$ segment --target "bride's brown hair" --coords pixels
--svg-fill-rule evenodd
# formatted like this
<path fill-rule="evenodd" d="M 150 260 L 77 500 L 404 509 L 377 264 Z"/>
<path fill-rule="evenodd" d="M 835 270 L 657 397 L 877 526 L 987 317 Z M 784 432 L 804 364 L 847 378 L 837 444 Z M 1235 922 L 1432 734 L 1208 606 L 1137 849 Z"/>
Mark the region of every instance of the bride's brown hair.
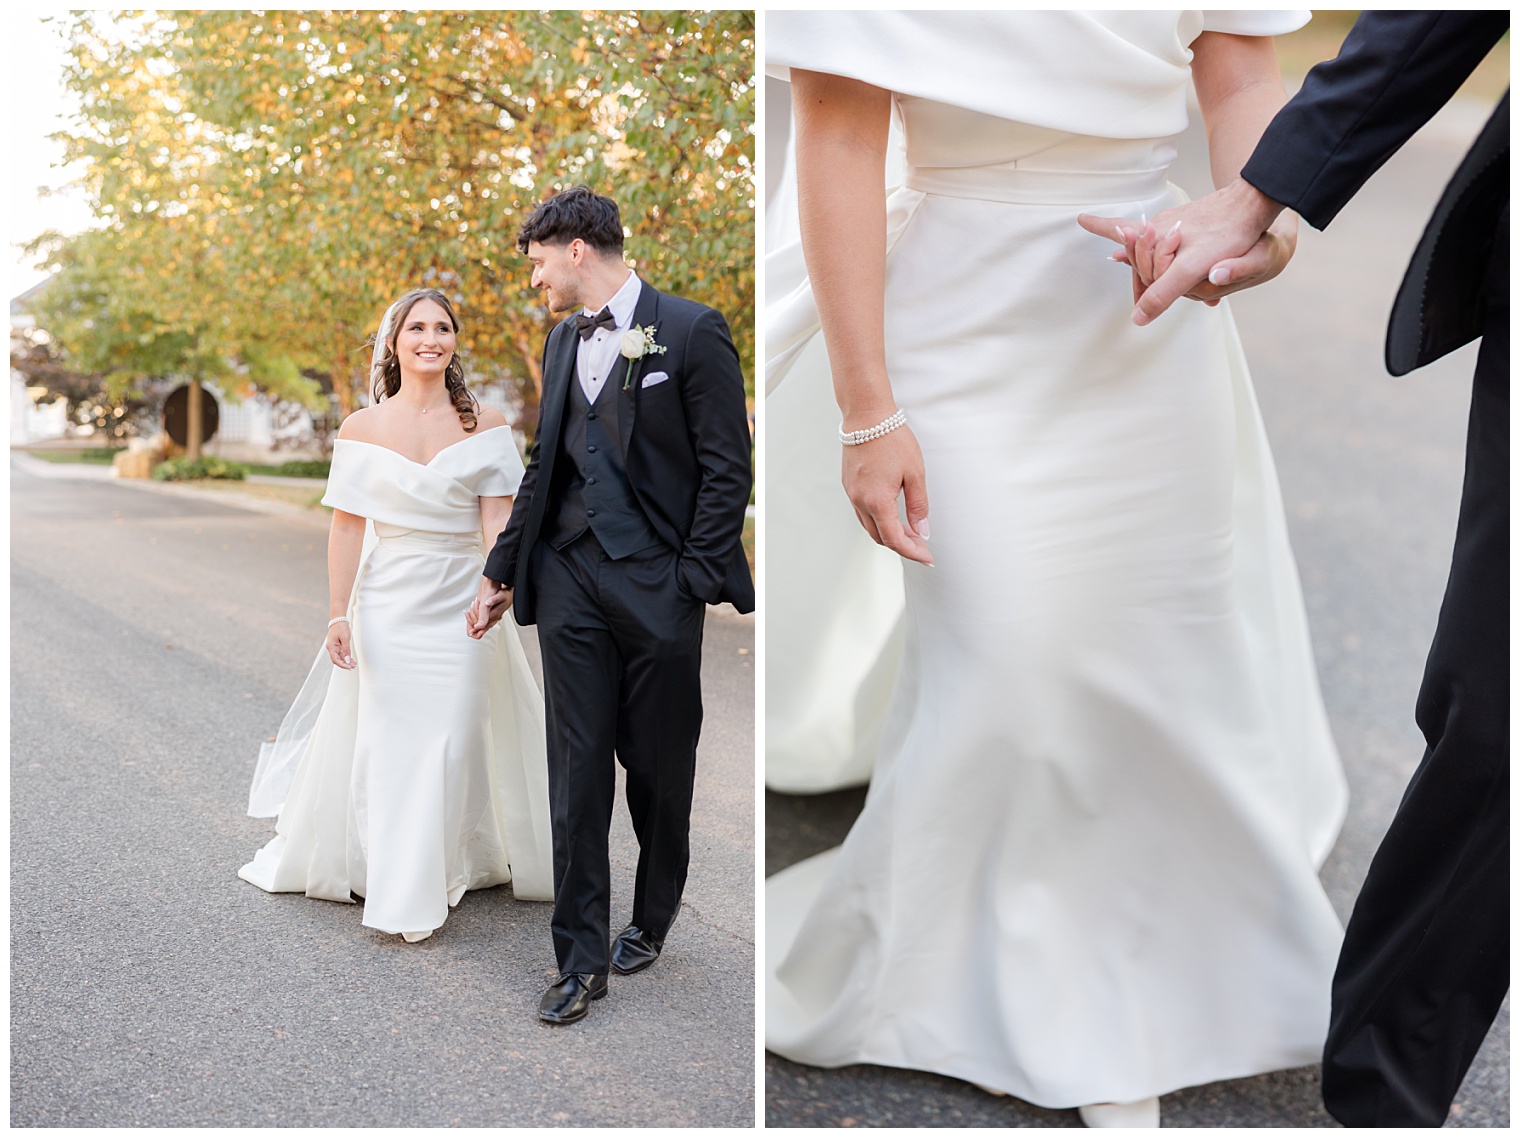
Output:
<path fill-rule="evenodd" d="M 373 399 L 377 402 L 397 394 L 401 386 L 401 375 L 395 346 L 399 331 L 411 309 L 421 300 L 431 300 L 445 310 L 457 336 L 461 325 L 452 304 L 442 291 L 430 288 L 411 290 L 397 300 L 387 312 L 393 314 L 388 326 L 382 328 L 383 338 L 379 355 L 372 366 Z M 464 369 L 456 344 L 456 348 L 445 371 L 445 385 L 453 405 L 467 434 L 476 428 L 478 402 L 466 385 Z"/>

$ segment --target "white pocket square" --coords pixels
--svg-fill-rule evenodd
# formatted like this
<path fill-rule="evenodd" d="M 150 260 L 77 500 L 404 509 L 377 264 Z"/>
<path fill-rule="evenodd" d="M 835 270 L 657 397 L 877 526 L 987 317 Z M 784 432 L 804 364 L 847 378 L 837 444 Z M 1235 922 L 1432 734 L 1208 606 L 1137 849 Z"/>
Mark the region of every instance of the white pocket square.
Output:
<path fill-rule="evenodd" d="M 660 371 L 650 373 L 642 378 L 641 385 L 642 388 L 647 388 L 663 382 L 669 379 L 668 373 Z"/>

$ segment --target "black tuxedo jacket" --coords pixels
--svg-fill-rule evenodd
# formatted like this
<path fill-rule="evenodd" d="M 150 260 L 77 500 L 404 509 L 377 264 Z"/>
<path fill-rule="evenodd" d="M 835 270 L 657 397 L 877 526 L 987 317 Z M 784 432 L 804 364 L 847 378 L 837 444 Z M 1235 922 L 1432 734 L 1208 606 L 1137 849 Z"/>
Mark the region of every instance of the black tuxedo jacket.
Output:
<path fill-rule="evenodd" d="M 727 600 L 743 613 L 754 610 L 754 587 L 740 538 L 752 482 L 748 422 L 740 363 L 723 316 L 702 304 L 660 293 L 643 281 L 632 319 L 635 325 L 656 328 L 655 341 L 668 350 L 633 361 L 631 379 L 625 380 L 629 361 L 621 357 L 605 382 L 615 386 L 626 469 L 633 491 L 651 526 L 679 555 L 676 584 L 693 597 L 711 603 Z M 515 587 L 514 611 L 520 624 L 535 623 L 534 551 L 562 487 L 555 474 L 569 386 L 576 381 L 577 336 L 572 318 L 552 329 L 544 348 L 539 419 L 527 466 L 509 521 L 487 559 L 485 576 Z M 661 371 L 670 378 L 645 388 L 642 380 Z"/>
<path fill-rule="evenodd" d="M 1273 120 L 1242 172 L 1243 178 L 1271 198 L 1297 211 L 1308 223 L 1322 230 L 1377 169 L 1443 106 L 1509 27 L 1508 10 L 1490 11 L 1378 11 L 1361 15 L 1337 57 L 1310 70 L 1302 89 Z M 1508 91 L 1445 190 L 1415 252 L 1392 309 L 1385 350 L 1388 371 L 1400 376 L 1465 344 L 1480 334 L 1485 306 L 1499 289 L 1507 304 L 1508 276 Z"/>

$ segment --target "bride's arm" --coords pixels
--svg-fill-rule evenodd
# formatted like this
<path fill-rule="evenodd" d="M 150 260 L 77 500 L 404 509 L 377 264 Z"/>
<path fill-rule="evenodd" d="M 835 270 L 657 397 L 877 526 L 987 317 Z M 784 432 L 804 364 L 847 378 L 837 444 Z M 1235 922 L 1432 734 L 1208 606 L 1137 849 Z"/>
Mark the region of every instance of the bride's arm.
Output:
<path fill-rule="evenodd" d="M 1284 269 L 1296 250 L 1298 215 L 1265 198 L 1239 176 L 1270 122 L 1288 101 L 1272 37 L 1205 32 L 1194 43 L 1193 77 L 1207 136 L 1215 189 L 1240 198 L 1231 206 L 1234 214 L 1249 213 L 1261 236 L 1239 261 L 1224 265 L 1224 279 L 1203 282 L 1199 297 L 1213 303 L 1224 294 L 1271 280 Z M 1154 266 L 1150 283 L 1170 265 L 1170 258 Z M 1217 286 L 1227 282 L 1234 286 L 1226 290 Z"/>
<path fill-rule="evenodd" d="M 485 545 L 488 549 L 493 546 L 510 519 L 514 499 L 510 495 L 500 497 L 479 497 L 482 522 L 482 528 Z"/>
<path fill-rule="evenodd" d="M 839 76 L 793 69 L 792 74 L 800 224 L 803 249 L 829 357 L 835 392 L 846 432 L 870 428 L 886 420 L 897 410 L 886 368 L 883 313 L 886 241 L 885 161 L 890 115 L 890 92 Z M 928 507 L 922 456 L 910 427 L 905 426 L 862 445 L 843 447 L 843 484 L 860 521 L 872 539 L 911 560 L 932 563 L 926 542 Z M 904 496 L 909 529 L 901 525 L 896 508 L 899 494 Z"/>
<path fill-rule="evenodd" d="M 365 529 L 364 517 L 334 509 L 328 541 L 328 560 L 330 603 L 330 617 L 334 619 L 346 616 L 361 556 Z M 345 619 L 329 625 L 326 646 L 333 664 L 344 669 L 353 669 L 355 665 L 352 655 L 351 629 Z"/>
<path fill-rule="evenodd" d="M 1193 42 L 1193 79 L 1206 131 L 1214 187 L 1223 188 L 1234 182 L 1272 119 L 1287 100 L 1272 37 L 1236 35 L 1218 32 L 1204 32 Z"/>
<path fill-rule="evenodd" d="M 479 639 L 500 620 L 512 601 L 513 588 L 497 589 L 495 582 L 482 576 L 475 598 L 466 613 L 467 635 L 474 639 Z M 492 549 L 511 517 L 514 499 L 510 497 L 479 497 L 485 548 Z"/>

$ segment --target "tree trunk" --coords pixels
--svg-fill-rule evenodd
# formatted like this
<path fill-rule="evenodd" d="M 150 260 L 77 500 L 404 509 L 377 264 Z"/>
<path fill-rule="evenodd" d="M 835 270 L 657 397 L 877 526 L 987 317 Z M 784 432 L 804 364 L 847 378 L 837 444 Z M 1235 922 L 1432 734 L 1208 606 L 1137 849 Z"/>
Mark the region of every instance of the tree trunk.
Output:
<path fill-rule="evenodd" d="M 331 361 L 329 372 L 333 390 L 338 402 L 341 415 L 345 419 L 359 408 L 361 392 L 367 390 L 369 373 L 369 357 L 367 352 L 362 352 L 356 359 L 348 330 L 345 326 L 339 325 L 333 329 L 333 337 L 330 341 Z"/>
<path fill-rule="evenodd" d="M 203 427 L 202 389 L 197 378 L 192 377 L 187 388 L 187 437 L 186 452 L 188 459 L 198 459 L 201 455 Z"/>

